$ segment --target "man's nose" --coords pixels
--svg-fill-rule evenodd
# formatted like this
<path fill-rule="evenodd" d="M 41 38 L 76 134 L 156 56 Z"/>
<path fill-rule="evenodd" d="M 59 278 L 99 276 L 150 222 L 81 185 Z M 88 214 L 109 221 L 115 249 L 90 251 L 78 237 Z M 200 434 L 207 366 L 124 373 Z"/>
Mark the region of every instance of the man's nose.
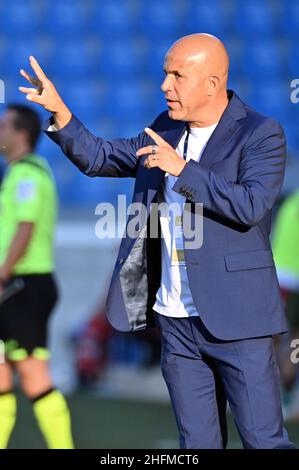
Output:
<path fill-rule="evenodd" d="M 161 85 L 161 89 L 164 93 L 165 92 L 172 90 L 172 83 L 170 77 L 167 75 Z"/>

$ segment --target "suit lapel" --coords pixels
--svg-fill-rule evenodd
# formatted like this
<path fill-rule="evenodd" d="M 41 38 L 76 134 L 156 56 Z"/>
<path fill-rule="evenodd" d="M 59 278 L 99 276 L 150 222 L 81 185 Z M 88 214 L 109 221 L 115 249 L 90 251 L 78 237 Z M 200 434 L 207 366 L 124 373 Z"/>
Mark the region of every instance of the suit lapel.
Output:
<path fill-rule="evenodd" d="M 208 168 L 214 163 L 218 160 L 222 160 L 223 150 L 231 138 L 232 139 L 235 133 L 241 126 L 239 122 L 234 119 L 229 115 L 227 115 L 219 121 L 219 123 L 209 139 L 200 159 L 199 164 L 204 168 Z"/>
<path fill-rule="evenodd" d="M 222 159 L 223 150 L 227 144 L 235 135 L 241 126 L 240 120 L 246 116 L 246 112 L 244 104 L 235 93 L 229 90 L 227 95 L 231 97 L 228 105 L 221 117 L 221 118 L 215 130 L 208 141 L 200 160 L 200 165 L 205 168 L 209 168 L 211 164 Z"/>

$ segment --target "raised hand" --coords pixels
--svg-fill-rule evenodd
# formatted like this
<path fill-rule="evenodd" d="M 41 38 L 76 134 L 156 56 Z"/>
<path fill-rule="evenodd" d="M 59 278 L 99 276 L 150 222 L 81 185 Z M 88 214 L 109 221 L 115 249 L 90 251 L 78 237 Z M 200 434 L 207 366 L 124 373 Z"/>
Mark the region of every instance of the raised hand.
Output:
<path fill-rule="evenodd" d="M 145 128 L 145 132 L 153 139 L 156 145 L 152 145 L 144 147 L 140 149 L 136 152 L 137 157 L 141 157 L 143 155 L 148 155 L 144 162 L 144 166 L 148 168 L 158 167 L 164 171 L 174 176 L 178 176 L 180 174 L 186 163 L 186 161 L 160 136 L 150 128 Z"/>
<path fill-rule="evenodd" d="M 58 93 L 53 83 L 49 80 L 36 60 L 32 55 L 29 59 L 32 68 L 36 76 L 34 77 L 28 74 L 25 70 L 21 69 L 20 73 L 29 83 L 36 88 L 29 87 L 31 88 L 20 86 L 19 89 L 22 93 L 26 94 L 26 99 L 39 104 L 53 114 L 57 128 L 63 127 L 68 123 L 71 118 L 71 113 Z"/>

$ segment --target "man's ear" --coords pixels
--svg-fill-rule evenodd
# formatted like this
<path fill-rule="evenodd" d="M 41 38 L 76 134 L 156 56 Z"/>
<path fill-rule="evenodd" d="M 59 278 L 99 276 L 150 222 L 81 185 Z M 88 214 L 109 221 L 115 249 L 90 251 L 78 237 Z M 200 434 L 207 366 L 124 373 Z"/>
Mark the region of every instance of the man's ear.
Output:
<path fill-rule="evenodd" d="M 214 75 L 213 75 L 209 77 L 208 82 L 208 96 L 213 96 L 215 93 L 219 85 L 219 81 L 220 81 L 218 76 Z"/>

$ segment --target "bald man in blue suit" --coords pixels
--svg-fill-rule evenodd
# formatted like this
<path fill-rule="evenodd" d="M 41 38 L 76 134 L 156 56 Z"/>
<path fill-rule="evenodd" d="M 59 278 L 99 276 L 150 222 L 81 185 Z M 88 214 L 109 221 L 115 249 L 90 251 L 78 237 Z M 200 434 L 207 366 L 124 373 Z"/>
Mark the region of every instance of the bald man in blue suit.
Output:
<path fill-rule="evenodd" d="M 54 114 L 45 125 L 45 132 L 83 173 L 89 176 L 132 177 L 136 179 L 133 202 L 145 204 L 146 216 L 139 224 L 134 237 L 127 228 L 121 243 L 107 299 L 107 316 L 112 325 L 120 331 L 139 331 L 156 324 L 161 331 L 162 348 L 161 367 L 169 392 L 179 432 L 180 448 L 224 448 L 226 440 L 224 418 L 225 399 L 229 402 L 244 448 L 294 448 L 283 426 L 278 370 L 273 347 L 273 335 L 285 332 L 286 326 L 269 239 L 272 207 L 279 195 L 283 181 L 286 155 L 285 140 L 282 128 L 275 120 L 261 115 L 241 101 L 235 93 L 227 90 L 228 55 L 220 40 L 208 34 L 196 34 L 179 39 L 167 52 L 164 65 L 165 77 L 162 87 L 169 108 L 135 138 L 106 141 L 91 134 L 66 106 L 34 58 L 29 59 L 37 77 L 30 77 L 24 70 L 20 73 L 37 88 L 20 87 L 29 100 L 40 104 Z M 196 247 L 188 245 L 185 233 L 181 235 L 182 249 L 174 248 L 175 257 L 167 244 L 172 238 L 171 227 L 158 214 L 158 237 L 149 237 L 149 227 L 154 215 L 153 202 L 168 202 L 175 201 L 181 204 L 183 218 L 191 214 L 191 226 L 195 226 L 197 204 L 203 204 L 202 245 Z"/>

